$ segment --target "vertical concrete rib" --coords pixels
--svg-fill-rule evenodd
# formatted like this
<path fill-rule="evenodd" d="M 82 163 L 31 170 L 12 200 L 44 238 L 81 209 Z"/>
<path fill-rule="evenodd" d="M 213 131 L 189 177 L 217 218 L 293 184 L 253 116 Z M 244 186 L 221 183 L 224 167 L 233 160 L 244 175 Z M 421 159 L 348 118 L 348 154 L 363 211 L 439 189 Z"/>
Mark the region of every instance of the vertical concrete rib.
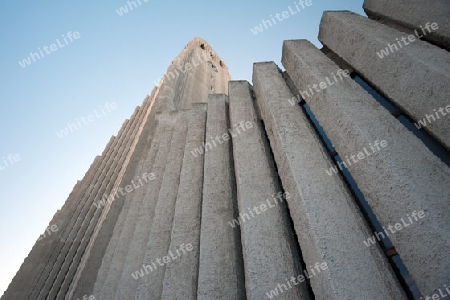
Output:
<path fill-rule="evenodd" d="M 365 0 L 363 6 L 364 10 L 369 17 L 396 27 L 397 24 L 411 31 L 416 30 L 421 31 L 421 26 L 425 27 L 427 23 L 434 22 L 438 23 L 439 28 L 430 32 L 426 31 L 428 34 L 423 37 L 424 40 L 427 40 L 449 50 L 450 50 L 450 24 L 448 20 L 450 13 L 450 2 L 446 0 L 423 1 L 419 0 Z"/>
<path fill-rule="evenodd" d="M 320 25 L 319 40 L 353 67 L 366 79 L 406 112 L 416 122 L 427 117 L 429 121 L 422 125 L 424 129 L 428 131 L 450 151 L 450 104 L 447 98 L 450 94 L 450 53 L 447 51 L 419 40 L 407 42 L 408 35 L 369 19 L 348 11 L 336 12 L 324 12 Z"/>
<path fill-rule="evenodd" d="M 202 215 L 198 289 L 197 298 L 202 300 L 211 299 L 233 299 L 237 300 L 245 298 L 245 291 L 242 260 L 242 251 L 239 238 L 239 228 L 234 229 L 227 223 L 235 217 L 236 206 L 235 181 L 233 166 L 232 150 L 229 133 L 228 98 L 225 94 L 210 94 L 208 102 L 205 143 L 212 148 L 204 153 L 204 170 L 203 193 Z"/>
<path fill-rule="evenodd" d="M 87 215 L 77 236 L 69 252 L 69 254 L 60 272 L 64 276 L 58 276 L 58 278 L 63 278 L 63 280 L 57 280 L 50 294 L 51 297 L 58 295 L 57 299 L 64 299 L 76 272 L 80 262 L 83 256 L 88 243 L 91 241 L 93 232 L 98 223 L 103 210 L 91 205 Z M 101 199 L 103 194 L 114 194 L 111 190 L 116 183 L 121 181 L 123 175 L 119 171 L 124 168 L 125 162 L 136 134 L 141 123 L 144 113 L 143 108 L 140 106 L 138 112 L 135 117 L 131 119 L 132 123 L 129 134 L 125 135 L 117 154 L 117 159 L 111 167 L 106 176 L 109 180 L 104 180 L 99 190 L 94 194 L 92 194 L 88 202 L 92 204 L 98 199 Z"/>
<path fill-rule="evenodd" d="M 107 283 L 107 276 L 120 276 L 120 273 L 111 269 L 111 266 L 114 259 L 115 251 L 119 244 L 123 246 L 127 245 L 123 239 L 121 239 L 124 224 L 127 220 L 128 213 L 131 205 L 141 205 L 145 193 L 145 189 L 140 189 L 131 194 L 127 194 L 124 199 L 124 205 L 120 213 L 109 243 L 102 259 L 102 263 L 99 269 L 94 286 L 93 293 L 98 298 L 101 294 L 102 287 Z M 142 156 L 142 162 L 138 167 L 135 173 L 137 175 L 141 175 L 147 172 L 146 171 L 150 172 L 150 168 L 156 156 L 157 145 L 153 144 L 149 149 L 151 150 Z M 151 157 L 150 162 L 146 162 L 147 158 L 146 154 Z M 130 239 L 132 238 L 131 233 L 124 238 Z"/>
<path fill-rule="evenodd" d="M 143 205 L 139 208 L 139 212 L 135 229 L 131 241 L 128 246 L 128 251 L 126 256 L 121 259 L 125 260 L 121 273 L 121 277 L 118 283 L 115 299 L 128 299 L 134 296 L 138 285 L 138 281 L 132 278 L 131 274 L 140 268 L 144 258 L 146 246 L 149 238 L 151 226 L 152 225 L 160 187 L 165 168 L 174 126 L 176 119 L 171 112 L 163 112 L 158 117 L 158 127 L 161 127 L 160 140 L 158 151 L 152 170 L 156 176 L 155 180 L 151 181 L 148 186 Z"/>
<path fill-rule="evenodd" d="M 145 197 L 148 187 L 143 189 L 139 189 L 133 193 L 125 196 L 125 206 L 122 210 L 114 230 L 113 237 L 109 245 L 103 262 L 99 272 L 98 281 L 95 285 L 94 290 L 94 294 L 102 299 L 113 299 L 119 281 L 121 276 L 125 258 L 135 230 L 138 217 L 141 210 L 145 202 Z M 142 171 L 150 173 L 156 158 L 161 137 L 161 128 L 158 127 L 148 153 L 142 157 Z"/>
<path fill-rule="evenodd" d="M 172 114 L 177 118 L 175 127 L 167 160 L 167 164 L 163 176 L 154 217 L 143 263 L 144 266 L 151 265 L 153 260 L 166 256 L 169 250 L 176 201 L 180 179 L 181 168 L 184 155 L 184 151 L 186 142 L 187 128 L 188 121 L 186 117 L 187 113 L 185 112 L 173 112 Z M 160 299 L 162 294 L 164 276 L 165 272 L 165 265 L 152 270 L 151 272 L 146 271 L 144 277 L 140 278 L 138 288 L 136 292 L 136 299 L 146 300 L 149 299 Z"/>
<path fill-rule="evenodd" d="M 302 110 L 297 105 L 292 106 L 289 100 L 296 99 L 288 87 L 276 65 L 272 62 L 255 64 L 253 70 L 253 81 L 257 100 L 272 147 L 284 188 L 292 194 L 288 202 L 306 265 L 311 266 L 325 261 L 328 268 L 310 279 L 315 296 L 322 299 L 407 299 L 389 265 L 385 256 L 378 247 L 367 247 L 362 242 L 370 235 L 370 231 L 353 199 L 340 176 L 329 176 L 325 171 L 334 165 Z"/>
<path fill-rule="evenodd" d="M 192 152 L 203 145 L 205 136 L 206 110 L 205 105 L 192 105 L 196 107 L 189 111 L 189 118 L 188 130 L 177 198 L 173 225 L 171 233 L 171 241 L 169 250 L 173 255 L 166 254 L 165 258 L 153 258 L 165 261 L 166 267 L 162 297 L 164 299 L 196 299 L 198 278 L 198 266 L 200 234 L 203 175 L 203 156 L 194 156 Z"/>
<path fill-rule="evenodd" d="M 118 213 L 117 221 L 111 224 L 112 229 L 103 228 L 103 233 L 109 241 L 104 241 L 105 245 L 101 255 L 102 261 L 98 268 L 98 272 L 96 278 L 95 283 L 90 283 L 94 293 L 98 298 L 102 293 L 102 288 L 107 280 L 107 276 L 121 276 L 116 270 L 111 269 L 115 251 L 119 244 L 123 242 L 125 246 L 132 237 L 131 233 L 122 236 L 123 227 L 131 205 L 136 205 L 140 206 L 146 190 L 145 188 L 140 188 L 132 193 L 124 195 L 123 204 Z M 145 173 L 149 175 L 156 156 L 156 152 L 158 144 L 158 140 L 147 140 L 146 137 L 140 137 L 139 142 L 136 146 L 137 150 L 133 154 L 132 163 L 136 166 L 129 172 L 133 172 L 130 178 L 141 177 Z M 148 111 L 154 97 L 153 91 L 151 96 L 145 99 L 143 106 L 145 110 Z M 121 186 L 127 185 L 130 182 L 122 182 Z M 146 179 L 145 187 L 150 180 Z M 77 290 L 84 296 L 85 293 Z M 86 275 L 82 278 L 85 282 Z M 93 274 L 89 274 L 91 278 Z"/>
<path fill-rule="evenodd" d="M 341 157 L 345 161 L 350 172 L 382 225 L 391 232 L 394 224 L 398 229 L 388 235 L 423 294 L 429 294 L 445 284 L 450 275 L 450 253 L 447 249 L 450 245 L 450 207 L 447 202 L 450 197 L 450 169 L 436 157 L 410 132 L 382 107 L 352 79 L 342 76 L 342 79 L 322 91 L 305 99 Z M 336 74 L 338 67 L 307 40 L 284 41 L 282 62 L 298 90 L 307 91 L 309 86 L 317 85 Z M 417 217 L 418 211 L 423 211 L 422 218 Z M 385 147 L 377 145 L 384 141 Z M 353 156 L 353 164 L 348 158 Z"/>
<path fill-rule="evenodd" d="M 119 220 L 124 219 L 123 223 L 118 223 L 119 226 L 115 225 L 114 237 L 121 237 L 117 240 L 113 239 L 108 247 L 106 259 L 107 259 L 112 255 L 111 260 L 106 266 L 104 261 L 103 264 L 109 269 L 104 280 L 104 284 L 102 284 L 103 280 L 94 286 L 94 291 L 101 294 L 105 299 L 111 299 L 114 297 L 122 272 L 124 261 L 124 257 L 126 257 L 129 245 L 133 236 L 134 231 L 136 227 L 136 222 L 139 212 L 145 201 L 144 197 L 147 189 L 139 189 L 127 202 L 127 207 L 121 212 L 121 216 Z M 142 158 L 143 169 L 144 171 L 151 170 L 157 154 L 161 134 L 157 131 L 154 138 L 151 142 L 151 146 L 147 156 Z M 145 120 L 140 129 L 139 137 L 146 139 L 145 135 L 141 137 L 144 127 L 148 121 L 149 115 L 154 102 L 153 99 L 147 109 Z M 130 206 L 128 204 L 131 200 Z"/>
<path fill-rule="evenodd" d="M 299 276 L 298 266 L 295 257 L 299 255 L 293 249 L 294 237 L 288 225 L 288 217 L 285 205 L 282 201 L 282 194 L 274 168 L 270 161 L 268 146 L 255 110 L 250 85 L 245 81 L 230 81 L 229 85 L 231 136 L 232 134 L 233 151 L 240 218 L 237 220 L 240 224 L 244 263 L 247 299 L 265 299 L 268 292 L 282 284 L 286 285 L 288 279 Z M 283 292 L 283 299 L 310 299 L 304 282 Z M 226 226 L 237 226 L 231 219 Z"/>

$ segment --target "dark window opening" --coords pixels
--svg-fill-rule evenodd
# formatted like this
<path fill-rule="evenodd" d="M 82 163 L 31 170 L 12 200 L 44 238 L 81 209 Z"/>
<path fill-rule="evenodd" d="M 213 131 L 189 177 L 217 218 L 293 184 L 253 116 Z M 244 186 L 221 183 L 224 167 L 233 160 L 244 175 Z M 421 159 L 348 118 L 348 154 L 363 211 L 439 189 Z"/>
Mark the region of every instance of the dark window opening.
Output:
<path fill-rule="evenodd" d="M 210 61 L 207 62 L 210 67 L 216 72 L 218 72 L 218 70 L 214 64 Z"/>
<path fill-rule="evenodd" d="M 206 45 L 202 44 L 199 46 L 204 50 L 205 50 L 205 46 Z"/>

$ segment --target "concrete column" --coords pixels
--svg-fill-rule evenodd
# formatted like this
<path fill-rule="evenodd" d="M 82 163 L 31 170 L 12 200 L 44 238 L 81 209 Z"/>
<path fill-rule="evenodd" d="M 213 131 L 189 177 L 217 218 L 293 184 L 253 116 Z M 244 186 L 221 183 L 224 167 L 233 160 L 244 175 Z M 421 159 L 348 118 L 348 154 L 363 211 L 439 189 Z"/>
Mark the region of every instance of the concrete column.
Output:
<path fill-rule="evenodd" d="M 364 10 L 369 17 L 392 26 L 398 25 L 403 27 L 412 31 L 416 29 L 421 31 L 420 26 L 424 27 L 427 22 L 437 22 L 439 26 L 438 29 L 426 35 L 423 39 L 429 41 L 449 50 L 450 50 L 450 24 L 448 20 L 450 13 L 450 3 L 446 0 L 434 0 L 430 1 L 410 0 L 365 0 L 363 6 Z"/>
<path fill-rule="evenodd" d="M 109 269 L 117 243 L 120 239 L 120 235 L 121 229 L 130 206 L 130 203 L 133 196 L 139 198 L 140 193 L 144 193 L 145 189 L 140 188 L 131 194 L 127 194 L 119 199 L 124 204 L 114 206 L 113 212 L 115 221 L 110 220 L 112 216 L 108 216 L 107 223 L 102 228 L 102 232 L 97 242 L 94 256 L 100 256 L 101 262 L 96 261 L 92 263 L 91 258 L 83 272 L 83 276 L 79 274 L 81 282 L 77 283 L 76 290 L 73 295 L 75 297 L 85 295 L 87 291 L 93 290 L 97 296 L 101 294 L 101 289 L 105 282 L 107 275 L 110 274 Z M 129 171 L 133 173 L 123 177 L 120 187 L 126 186 L 134 179 L 141 178 L 144 173 L 148 174 L 150 170 L 144 170 L 145 165 L 137 160 L 145 158 L 148 153 L 153 153 L 153 161 L 156 154 L 157 147 L 151 146 L 151 142 L 147 142 L 145 138 L 140 140 L 136 147 L 139 153 L 133 152 L 134 161 L 129 162 L 135 166 Z M 143 113 L 146 113 L 152 100 L 146 97 L 142 106 Z M 92 266 L 95 262 L 96 267 Z M 137 155 L 140 157 L 135 157 Z M 143 122 L 142 120 L 141 127 Z"/>
<path fill-rule="evenodd" d="M 295 98 L 282 76 L 281 72 L 273 62 L 253 64 L 253 80 L 257 101 L 269 138 L 284 188 L 293 195 L 287 200 L 307 268 L 314 267 L 316 263 L 326 263 L 326 268 L 313 269 L 317 274 L 310 279 L 315 296 L 319 299 L 402 299 L 407 298 L 399 284 L 385 256 L 378 247 L 367 247 L 363 242 L 371 233 L 354 200 L 340 176 L 329 176 L 325 171 L 334 165 L 307 118 L 298 105 L 293 106 L 288 100 Z"/>
<path fill-rule="evenodd" d="M 155 180 L 149 182 L 143 204 L 139 209 L 139 213 L 137 217 L 137 221 L 133 236 L 128 246 L 127 256 L 120 258 L 125 260 L 122 270 L 121 278 L 119 280 L 115 297 L 117 299 L 127 299 L 133 296 L 136 292 L 138 281 L 131 276 L 132 273 L 138 271 L 142 266 L 145 254 L 146 246 L 149 240 L 150 232 L 158 199 L 158 196 L 166 164 L 174 127 L 177 116 L 169 112 L 165 112 L 159 115 L 158 127 L 161 127 L 161 135 L 158 152 L 153 166 L 151 170 L 156 176 Z"/>
<path fill-rule="evenodd" d="M 450 92 L 450 53 L 426 42 L 418 40 L 413 36 L 396 30 L 351 12 L 324 12 L 320 27 L 319 40 L 330 49 L 346 61 L 371 83 L 380 90 L 392 101 L 400 107 L 416 121 L 428 120 L 423 126 L 450 151 L 450 103 L 448 99 Z M 417 40 L 413 42 L 407 41 L 409 37 Z"/>
<path fill-rule="evenodd" d="M 397 250 L 422 293 L 426 295 L 448 283 L 446 279 L 450 278 L 450 253 L 447 249 L 450 245 L 450 207 L 447 199 L 450 199 L 450 169 L 427 149 L 420 140 L 412 134 L 356 83 L 341 73 L 341 77 L 331 85 L 327 84 L 325 89 L 305 99 L 352 175 Z M 314 85 L 324 87 L 324 82 L 338 72 L 338 67 L 308 41 L 284 41 L 282 62 L 299 91 L 307 91 Z M 392 231 L 389 226 L 398 228 Z"/>
<path fill-rule="evenodd" d="M 101 294 L 101 290 L 104 285 L 108 275 L 121 276 L 116 271 L 110 274 L 110 269 L 117 244 L 121 242 L 121 233 L 131 204 L 140 205 L 138 200 L 132 202 L 132 199 L 142 198 L 145 193 L 145 188 L 140 188 L 132 193 L 121 197 L 119 200 L 124 202 L 123 206 L 118 215 L 117 221 L 112 224 L 111 223 L 112 229 L 103 229 L 107 231 L 111 230 L 111 237 L 107 244 L 105 251 L 101 259 L 102 261 L 101 265 L 99 266 L 98 273 L 93 280 L 95 282 L 93 290 L 93 294 L 98 298 Z M 142 178 L 143 173 L 149 173 L 144 171 L 145 153 L 142 157 L 142 163 L 138 166 L 132 178 L 138 177 Z M 154 158 L 156 154 L 155 147 L 151 148 Z M 125 181 L 121 186 L 130 182 L 127 183 Z M 127 237 L 131 240 L 131 235 Z"/>
<path fill-rule="evenodd" d="M 136 294 L 136 299 L 160 299 L 162 294 L 165 269 L 165 265 L 153 268 L 152 262 L 158 258 L 166 256 L 169 250 L 174 216 L 182 163 L 184 155 L 188 123 L 187 116 L 187 112 L 174 112 L 171 114 L 178 115 L 167 160 L 167 164 L 163 175 L 153 222 L 150 233 L 143 262 L 145 266 L 150 265 L 152 269 L 146 271 L 144 277 L 138 278 L 139 285 Z"/>
<path fill-rule="evenodd" d="M 200 236 L 203 171 L 204 159 L 202 155 L 196 157 L 190 152 L 203 145 L 205 134 L 206 110 L 204 105 L 199 105 L 189 111 L 189 123 L 180 178 L 173 225 L 171 233 L 171 240 L 169 250 L 173 255 L 164 254 L 169 260 L 165 260 L 166 269 L 164 279 L 162 299 L 196 299 L 198 279 L 198 265 Z M 157 258 L 153 258 L 164 261 L 164 257 Z"/>
<path fill-rule="evenodd" d="M 126 205 L 122 211 L 118 221 L 119 223 L 115 226 L 113 239 L 110 244 L 105 255 L 105 259 L 102 266 L 101 271 L 104 265 L 109 271 L 103 277 L 99 275 L 99 284 L 95 283 L 94 290 L 97 296 L 99 292 L 105 298 L 113 298 L 115 294 L 122 272 L 124 265 L 124 257 L 126 257 L 129 247 L 129 243 L 131 243 L 136 226 L 137 218 L 144 203 L 145 199 L 145 195 L 148 188 L 135 191 L 130 199 L 125 201 Z M 159 148 L 160 139 L 163 134 L 163 128 L 161 125 L 156 133 L 149 150 L 147 156 L 143 156 L 141 162 L 143 172 L 151 173 L 152 168 Z M 141 134 L 150 112 L 151 105 L 146 111 L 145 118 L 140 127 L 138 137 L 142 139 Z M 117 240 L 114 238 L 121 237 Z M 129 201 L 132 204 L 128 205 Z"/>
<path fill-rule="evenodd" d="M 133 193 L 125 196 L 125 206 L 120 214 L 118 222 L 115 226 L 112 239 L 108 247 L 97 277 L 97 281 L 94 287 L 94 294 L 101 299 L 113 299 L 121 276 L 124 263 L 124 257 L 126 257 L 129 245 L 133 238 L 133 234 L 135 230 L 138 216 L 145 202 L 145 197 L 147 188 L 137 190 Z M 160 141 L 163 132 L 162 127 L 158 127 L 151 145 L 147 153 L 143 155 L 141 163 L 143 168 L 140 171 L 150 174 L 157 155 Z"/>
<path fill-rule="evenodd" d="M 288 216 L 282 193 L 274 167 L 268 154 L 270 150 L 268 143 L 264 135 L 258 118 L 254 108 L 251 87 L 247 81 L 230 81 L 229 86 L 230 112 L 230 120 L 237 191 L 239 211 L 238 225 L 230 219 L 228 224 L 222 226 L 233 226 L 235 230 L 241 230 L 247 299 L 266 299 L 269 292 L 283 285 L 287 288 L 282 293 L 284 299 L 309 299 L 305 282 L 295 285 L 291 283 L 288 284 L 288 280 L 293 277 L 297 278 L 299 274 L 298 253 L 294 249 L 294 238 L 288 220 Z M 290 284 L 292 288 L 286 287 Z"/>
<path fill-rule="evenodd" d="M 232 150 L 229 133 L 228 96 L 223 94 L 210 94 L 208 100 L 206 131 L 205 141 L 213 148 L 204 153 L 204 171 L 203 194 L 199 272 L 197 299 L 245 299 L 245 294 L 242 251 L 239 229 L 234 229 L 227 223 L 237 216 L 237 208 L 236 189 L 233 164 Z"/>

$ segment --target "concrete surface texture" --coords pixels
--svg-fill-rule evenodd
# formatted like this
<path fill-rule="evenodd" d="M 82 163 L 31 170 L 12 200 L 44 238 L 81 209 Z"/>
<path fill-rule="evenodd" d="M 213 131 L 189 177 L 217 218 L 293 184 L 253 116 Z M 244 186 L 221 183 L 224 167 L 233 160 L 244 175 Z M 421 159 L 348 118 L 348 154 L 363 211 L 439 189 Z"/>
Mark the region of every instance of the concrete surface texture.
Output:
<path fill-rule="evenodd" d="M 261 111 L 284 187 L 292 194 L 288 201 L 300 245 L 307 265 L 313 265 L 317 262 L 326 262 L 328 266 L 327 270 L 319 276 L 315 276 L 310 280 L 316 296 L 323 299 L 404 299 L 405 297 L 385 257 L 377 247 L 369 248 L 359 241 L 369 235 L 369 229 L 340 176 L 329 177 L 323 170 L 330 168 L 332 162 L 300 107 L 293 107 L 288 100 L 294 97 L 277 66 L 273 63 L 259 63 L 254 65 L 253 78 L 257 101 Z M 349 288 L 348 281 L 354 282 Z"/>
<path fill-rule="evenodd" d="M 230 123 L 234 125 L 243 122 L 252 122 L 255 128 L 233 138 L 233 153 L 236 176 L 237 193 L 240 216 L 240 224 L 247 296 L 248 299 L 264 299 L 268 291 L 292 277 L 298 277 L 299 271 L 294 258 L 298 256 L 293 245 L 293 235 L 288 224 L 288 217 L 283 197 L 275 199 L 282 190 L 278 182 L 274 168 L 269 156 L 268 143 L 264 135 L 256 113 L 249 83 L 244 81 L 231 81 L 229 85 L 230 109 Z M 283 295 L 284 299 L 309 299 L 304 283 L 289 290 Z M 267 201 L 271 201 L 270 207 L 259 215 L 253 209 L 267 203 Z"/>
<path fill-rule="evenodd" d="M 243 264 L 241 255 L 242 249 L 239 230 L 235 230 L 227 223 L 237 216 L 238 207 L 236 198 L 232 149 L 231 140 L 221 139 L 228 131 L 229 126 L 228 97 L 224 93 L 223 94 L 209 95 L 207 115 L 205 142 L 212 143 L 219 138 L 215 143 L 220 144 L 210 151 L 205 152 L 204 163 L 203 196 L 201 226 L 198 290 L 196 299 L 243 299 L 245 295 L 245 288 Z"/>
<path fill-rule="evenodd" d="M 349 156 L 381 139 L 387 141 L 388 147 L 365 159 L 347 167 L 381 223 L 386 228 L 391 224 L 396 223 L 414 211 L 424 210 L 429 217 L 420 220 L 420 225 L 412 230 L 402 230 L 391 236 L 391 240 L 404 261 L 409 271 L 424 293 L 444 285 L 450 274 L 450 258 L 447 249 L 449 245 L 450 211 L 447 201 L 450 197 L 450 185 L 442 183 L 450 183 L 450 169 L 439 159 L 432 154 L 429 149 L 356 83 L 350 78 L 344 78 L 341 82 L 329 87 L 322 92 L 305 99 L 341 157 Z M 282 62 L 293 81 L 299 90 L 306 90 L 308 86 L 324 81 L 326 77 L 337 71 L 338 67 L 313 45 L 306 40 L 284 41 Z M 431 244 L 434 251 L 428 251 Z M 433 174 L 426 177 L 422 174 Z M 439 256 L 439 264 L 435 261 Z"/>
<path fill-rule="evenodd" d="M 168 253 L 170 244 L 172 226 L 173 222 L 181 169 L 186 139 L 187 131 L 186 121 L 187 122 L 186 112 L 173 112 L 176 123 L 173 134 L 170 149 L 167 159 L 168 162 L 165 169 L 158 197 L 158 201 L 146 249 L 143 265 L 150 265 L 155 257 L 163 257 Z M 161 297 L 165 270 L 165 266 L 160 266 L 144 277 L 139 280 L 139 285 L 136 294 L 136 299 L 157 299 Z"/>
<path fill-rule="evenodd" d="M 428 115 L 432 115 L 435 121 L 430 117 L 430 122 L 425 128 L 450 150 L 450 119 L 438 112 L 437 118 L 435 112 L 449 105 L 448 98 L 450 94 L 450 52 L 420 40 L 416 40 L 416 35 L 409 35 L 351 12 L 324 12 L 320 25 L 319 38 L 321 42 L 347 62 L 361 75 L 416 121 L 421 120 Z M 379 56 L 382 51 L 387 51 L 380 56 Z M 411 38 L 412 42 L 406 38 Z"/>
<path fill-rule="evenodd" d="M 397 24 L 405 28 L 413 30 L 421 30 L 420 26 L 424 26 L 428 22 L 435 22 L 439 24 L 439 29 L 424 37 L 424 39 L 432 42 L 450 51 L 450 24 L 448 20 L 450 13 L 450 2 L 446 0 L 434 0 L 425 2 L 420 0 L 365 0 L 363 6 L 366 13 L 370 18 L 389 22 L 388 25 Z"/>
<path fill-rule="evenodd" d="M 171 262 L 167 263 L 163 286 L 162 299 L 196 299 L 197 292 L 198 266 L 200 243 L 200 235 L 201 213 L 203 182 L 203 156 L 194 157 L 190 152 L 204 143 L 206 119 L 206 104 L 203 105 L 198 105 L 189 112 L 188 121 L 188 129 L 178 191 L 171 234 L 171 241 L 169 249 L 177 253 Z M 181 252 L 177 251 L 182 245 L 186 245 L 188 252 L 184 251 Z"/>
<path fill-rule="evenodd" d="M 339 67 L 348 68 L 351 73 L 360 75 L 414 119 L 418 120 L 447 104 L 449 93 L 449 54 L 445 47 L 448 36 L 448 1 L 366 1 L 364 7 L 373 20 L 348 12 L 324 12 L 319 37 L 325 47 L 321 51 L 306 40 L 285 40 L 282 50 L 283 73 L 273 62 L 256 63 L 253 68 L 253 85 L 246 81 L 232 81 L 225 64 L 205 40 L 194 37 L 174 60 L 159 83 L 110 141 L 101 155 L 97 157 L 49 224 L 58 226 L 58 231 L 35 244 L 3 296 L 2 300 L 41 299 L 83 299 L 87 294 L 98 299 L 234 299 L 411 299 L 440 292 L 450 281 L 450 169 L 420 140 Z M 380 58 L 377 53 L 421 24 L 435 21 L 441 29 L 427 36 L 431 42 L 416 41 Z M 371 235 L 371 214 L 385 228 L 396 228 L 388 237 L 395 248 L 383 253 L 379 242 L 366 246 Z M 436 142 L 449 149 L 449 117 L 444 117 L 426 126 Z M 343 175 L 351 175 L 369 205 L 358 205 L 354 188 Z M 404 263 L 410 276 L 396 272 L 391 254 Z M 337 167 L 336 155 L 344 159 L 346 172 L 327 173 Z M 334 149 L 329 150 L 324 134 L 328 137 Z M 154 174 L 142 184 L 143 174 Z M 139 188 L 131 184 L 140 180 Z"/>

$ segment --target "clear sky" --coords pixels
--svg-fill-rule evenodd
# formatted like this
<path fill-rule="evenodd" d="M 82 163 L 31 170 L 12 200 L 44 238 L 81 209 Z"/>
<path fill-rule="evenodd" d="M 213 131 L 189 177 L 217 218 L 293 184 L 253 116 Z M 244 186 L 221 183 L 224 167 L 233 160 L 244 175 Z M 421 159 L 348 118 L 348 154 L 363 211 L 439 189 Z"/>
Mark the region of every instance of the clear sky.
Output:
<path fill-rule="evenodd" d="M 308 39 L 320 48 L 317 38 L 320 20 L 323 10 L 350 10 L 363 15 L 362 0 L 311 0 L 312 5 L 303 9 L 297 0 L 270 0 L 252 1 L 238 0 L 216 1 L 143 1 L 121 16 L 115 11 L 128 4 L 126 0 L 90 1 L 85 0 L 49 1 L 24 1 L 2 0 L 0 4 L 0 91 L 1 98 L 0 137 L 0 239 L 0 296 L 6 288 L 39 236 L 43 233 L 55 212 L 63 205 L 77 180 L 81 179 L 95 157 L 101 153 L 111 136 L 116 134 L 123 122 L 151 91 L 172 61 L 194 36 L 205 38 L 229 68 L 232 78 L 251 81 L 252 63 L 260 61 L 274 61 L 280 66 L 282 42 L 287 39 Z M 283 11 L 288 11 L 288 18 L 255 35 L 251 29 Z M 70 124 L 93 113 L 95 109 L 99 115 L 61 138 L 56 134 Z M 106 110 L 107 102 L 111 106 L 116 109 Z M 289 13 L 289 5 L 296 14 Z M 72 41 L 67 37 L 72 33 Z M 32 59 L 30 52 L 36 53 Z"/>

